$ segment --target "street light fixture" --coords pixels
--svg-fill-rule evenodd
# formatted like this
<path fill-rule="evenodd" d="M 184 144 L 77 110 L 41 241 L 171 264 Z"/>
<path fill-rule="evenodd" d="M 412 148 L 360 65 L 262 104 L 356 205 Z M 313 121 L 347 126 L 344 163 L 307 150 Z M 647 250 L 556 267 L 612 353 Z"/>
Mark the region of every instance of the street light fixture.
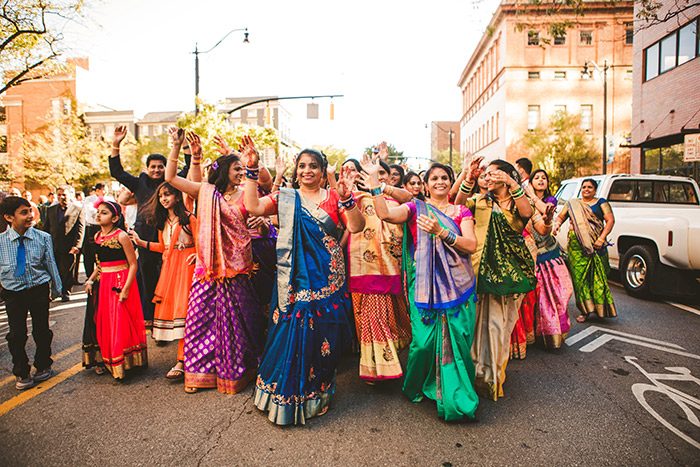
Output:
<path fill-rule="evenodd" d="M 593 61 L 585 61 L 583 69 L 583 73 L 591 77 L 594 69 L 603 76 L 603 141 L 602 164 L 602 174 L 607 174 L 607 97 L 607 72 L 609 67 L 605 59 L 602 69 Z"/>
<path fill-rule="evenodd" d="M 215 45 L 208 49 L 203 51 L 199 51 L 197 42 L 195 45 L 195 50 L 192 52 L 195 56 L 195 114 L 198 114 L 199 110 L 199 55 L 209 53 L 217 47 L 230 35 L 235 32 L 239 32 L 240 31 L 244 32 L 244 36 L 243 43 L 249 43 L 249 33 L 247 28 L 237 28 L 230 31 L 218 41 Z"/>

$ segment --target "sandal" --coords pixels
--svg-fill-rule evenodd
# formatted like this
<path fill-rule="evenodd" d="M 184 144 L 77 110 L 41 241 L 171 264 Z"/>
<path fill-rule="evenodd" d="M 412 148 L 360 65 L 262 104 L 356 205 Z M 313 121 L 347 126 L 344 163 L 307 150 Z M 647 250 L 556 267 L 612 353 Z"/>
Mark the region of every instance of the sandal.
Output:
<path fill-rule="evenodd" d="M 94 370 L 97 375 L 103 375 L 106 371 L 105 367 L 101 366 L 96 366 L 95 365 Z"/>
<path fill-rule="evenodd" d="M 184 389 L 185 392 L 189 394 L 193 394 L 197 392 L 198 390 L 199 389 L 195 387 L 191 387 L 185 386 Z"/>
<path fill-rule="evenodd" d="M 178 366 L 173 366 L 168 372 L 165 377 L 170 380 L 179 380 L 183 378 L 184 376 L 184 370 L 181 368 L 176 367 Z"/>
<path fill-rule="evenodd" d="M 588 317 L 587 313 L 586 315 L 582 314 L 576 317 L 576 321 L 579 323 L 584 323 L 587 321 Z"/>

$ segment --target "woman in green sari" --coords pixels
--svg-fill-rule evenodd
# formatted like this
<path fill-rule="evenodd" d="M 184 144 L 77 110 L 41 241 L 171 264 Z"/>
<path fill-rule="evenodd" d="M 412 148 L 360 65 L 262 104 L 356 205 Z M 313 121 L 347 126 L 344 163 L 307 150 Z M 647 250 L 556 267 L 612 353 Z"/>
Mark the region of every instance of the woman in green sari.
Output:
<path fill-rule="evenodd" d="M 598 183 L 592 179 L 584 179 L 581 188 L 581 199 L 570 199 L 557 218 L 554 233 L 558 231 L 559 226 L 568 218 L 570 222 L 570 230 L 568 234 L 568 258 L 578 308 L 581 314 L 577 318 L 577 322 L 584 323 L 590 314 L 594 313 L 600 318 L 617 316 L 616 310 L 607 278 L 610 269 L 607 250 L 607 237 L 615 223 L 614 215 L 610 206 L 605 198 L 595 198 Z"/>
<path fill-rule="evenodd" d="M 474 213 L 477 248 L 472 257 L 473 268 L 477 275 L 477 300 L 475 337 L 472 347 L 472 358 L 476 367 L 476 388 L 480 395 L 495 401 L 504 395 L 503 388 L 506 367 L 510 353 L 510 338 L 519 316 L 518 311 L 525 295 L 536 286 L 534 259 L 525 244 L 523 231 L 534 211 L 519 183 L 519 175 L 512 165 L 502 160 L 491 161 L 484 171 L 489 192 L 469 199 L 468 182 L 474 183 L 474 171 L 479 165 L 474 159 L 470 165 L 470 171 L 455 201 L 464 204 Z"/>

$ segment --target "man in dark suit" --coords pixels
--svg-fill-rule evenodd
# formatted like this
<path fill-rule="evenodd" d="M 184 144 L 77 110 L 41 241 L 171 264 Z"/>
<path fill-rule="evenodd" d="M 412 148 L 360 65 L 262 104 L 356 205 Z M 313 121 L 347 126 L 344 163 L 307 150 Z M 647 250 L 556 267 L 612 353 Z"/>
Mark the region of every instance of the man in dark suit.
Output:
<path fill-rule="evenodd" d="M 85 214 L 82 204 L 74 200 L 74 189 L 69 186 L 61 186 L 56 192 L 58 203 L 48 208 L 46 214 L 46 219 L 43 230 L 49 233 L 52 237 L 54 253 L 62 283 L 62 301 L 68 301 L 78 265 L 78 257 L 85 233 Z"/>

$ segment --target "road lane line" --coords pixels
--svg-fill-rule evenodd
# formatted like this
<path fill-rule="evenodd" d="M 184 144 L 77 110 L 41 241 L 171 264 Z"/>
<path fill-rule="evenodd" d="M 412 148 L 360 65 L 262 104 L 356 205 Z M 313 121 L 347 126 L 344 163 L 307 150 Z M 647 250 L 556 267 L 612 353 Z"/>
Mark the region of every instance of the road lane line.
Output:
<path fill-rule="evenodd" d="M 62 351 L 52 356 L 52 358 L 55 362 L 59 360 L 68 355 L 69 355 L 78 350 L 82 347 L 82 343 L 77 343 L 70 347 L 65 349 Z M 13 375 L 0 380 L 0 386 L 4 385 L 10 382 L 15 382 L 15 376 Z"/>
<path fill-rule="evenodd" d="M 581 340 L 591 335 L 600 329 L 596 326 L 590 326 L 582 331 L 572 336 L 570 336 L 564 341 L 568 346 L 572 346 Z"/>
<path fill-rule="evenodd" d="M 569 345 L 573 345 L 585 338 L 598 331 L 619 336 L 621 336 L 633 339 L 676 349 L 681 350 L 686 350 L 681 346 L 675 344 L 642 336 L 593 325 L 592 325 L 584 330 L 568 338 L 564 341 Z"/>
<path fill-rule="evenodd" d="M 584 352 L 591 352 L 609 341 L 615 340 L 641 346 L 674 354 L 695 359 L 700 361 L 700 355 L 693 354 L 688 352 L 684 352 L 670 348 L 650 343 L 643 342 L 635 339 L 630 339 L 622 337 L 607 335 L 603 335 L 586 345 L 580 348 L 579 351 Z"/>
<path fill-rule="evenodd" d="M 1 417 L 10 411 L 20 406 L 35 397 L 50 389 L 78 373 L 82 370 L 82 362 L 81 362 L 55 376 L 47 381 L 40 383 L 36 386 L 23 392 L 17 396 L 10 399 L 0 405 L 0 417 Z"/>
<path fill-rule="evenodd" d="M 679 309 L 680 309 L 700 316 L 700 310 L 694 308 L 686 305 L 668 301 L 664 302 Z"/>

